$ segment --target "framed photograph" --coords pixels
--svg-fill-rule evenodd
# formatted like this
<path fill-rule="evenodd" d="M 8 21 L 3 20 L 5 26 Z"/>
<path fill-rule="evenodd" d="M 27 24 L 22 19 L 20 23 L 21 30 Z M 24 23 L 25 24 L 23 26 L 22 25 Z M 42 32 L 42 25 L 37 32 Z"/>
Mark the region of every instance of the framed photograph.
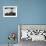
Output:
<path fill-rule="evenodd" d="M 36 25 L 32 24 L 19 24 L 18 27 L 18 41 L 20 42 L 24 40 L 25 40 L 28 41 L 26 40 L 37 41 L 46 41 L 46 25 L 42 25 L 34 24 Z"/>
<path fill-rule="evenodd" d="M 17 17 L 17 6 L 3 6 L 3 17 Z"/>

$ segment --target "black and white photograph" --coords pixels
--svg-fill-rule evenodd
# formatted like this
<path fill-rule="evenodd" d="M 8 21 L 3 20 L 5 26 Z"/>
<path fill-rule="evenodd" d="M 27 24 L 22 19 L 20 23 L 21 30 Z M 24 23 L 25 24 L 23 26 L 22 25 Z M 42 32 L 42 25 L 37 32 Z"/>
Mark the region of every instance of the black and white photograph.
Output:
<path fill-rule="evenodd" d="M 3 6 L 3 17 L 17 17 L 17 6 Z"/>
<path fill-rule="evenodd" d="M 20 44 L 18 45 L 23 46 L 31 46 L 33 43 L 33 46 L 34 46 L 35 43 L 37 46 L 37 44 L 40 45 L 44 42 L 46 42 L 46 25 L 37 25 L 31 24 L 33 25 L 29 24 L 19 24 L 18 27 L 18 40 Z"/>

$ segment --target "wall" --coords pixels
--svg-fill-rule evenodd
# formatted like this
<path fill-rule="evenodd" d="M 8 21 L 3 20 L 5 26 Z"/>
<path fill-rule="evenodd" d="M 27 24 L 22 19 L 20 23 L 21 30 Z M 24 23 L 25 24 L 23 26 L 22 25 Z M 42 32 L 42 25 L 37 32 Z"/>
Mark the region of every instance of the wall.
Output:
<path fill-rule="evenodd" d="M 16 35 L 18 31 L 17 28 L 18 30 L 17 25 L 20 24 L 46 24 L 46 0 L 6 0 L 8 1 L 4 0 L 1 0 L 0 3 L 0 44 L 7 44 L 8 42 L 7 35 L 8 37 L 9 32 L 12 32 L 10 31 L 15 32 L 16 32 Z M 17 15 L 19 16 L 16 18 L 4 18 L 3 15 L 3 6 L 6 6 L 7 4 L 8 6 L 11 5 L 12 6 L 13 5 L 17 5 L 18 7 L 17 11 L 18 11 Z M 17 44 L 17 39 L 16 42 Z"/>
<path fill-rule="evenodd" d="M 3 17 L 3 6 L 13 6 L 17 5 L 18 7 L 18 0 L 1 0 L 0 3 L 0 44 L 7 44 L 9 42 L 8 37 L 9 33 L 12 32 L 16 32 L 16 36 L 18 34 L 17 31 L 18 33 L 17 28 L 17 24 L 19 20 L 18 21 L 18 16 L 17 18 L 13 17 L 15 18 L 10 17 L 12 18 L 5 17 L 7 18 Z M 18 43 L 18 42 L 17 38 L 18 39 L 17 37 L 15 42 Z"/>

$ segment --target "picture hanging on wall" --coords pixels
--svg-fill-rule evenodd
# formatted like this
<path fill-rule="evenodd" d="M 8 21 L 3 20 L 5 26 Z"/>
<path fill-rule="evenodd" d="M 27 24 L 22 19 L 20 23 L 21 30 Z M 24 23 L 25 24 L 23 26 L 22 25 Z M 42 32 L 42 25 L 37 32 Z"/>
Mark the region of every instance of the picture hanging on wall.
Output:
<path fill-rule="evenodd" d="M 3 17 L 17 17 L 17 6 L 3 6 Z"/>

